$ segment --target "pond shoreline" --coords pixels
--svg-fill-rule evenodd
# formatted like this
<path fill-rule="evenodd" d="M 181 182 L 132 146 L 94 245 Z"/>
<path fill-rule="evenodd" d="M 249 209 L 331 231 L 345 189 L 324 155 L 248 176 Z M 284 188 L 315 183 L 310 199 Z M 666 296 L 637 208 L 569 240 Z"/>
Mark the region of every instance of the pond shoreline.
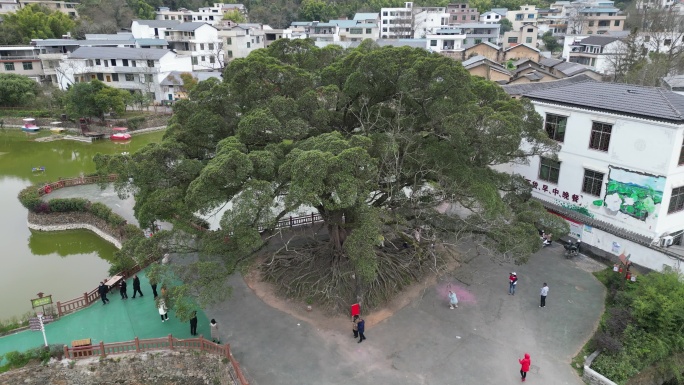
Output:
<path fill-rule="evenodd" d="M 27 224 L 30 229 L 38 231 L 60 231 L 78 229 L 85 229 L 93 232 L 106 241 L 112 244 L 118 249 L 122 249 L 122 240 L 120 236 L 115 235 L 116 233 L 105 221 L 92 214 L 84 212 L 66 213 L 57 213 L 39 214 L 28 212 Z"/>

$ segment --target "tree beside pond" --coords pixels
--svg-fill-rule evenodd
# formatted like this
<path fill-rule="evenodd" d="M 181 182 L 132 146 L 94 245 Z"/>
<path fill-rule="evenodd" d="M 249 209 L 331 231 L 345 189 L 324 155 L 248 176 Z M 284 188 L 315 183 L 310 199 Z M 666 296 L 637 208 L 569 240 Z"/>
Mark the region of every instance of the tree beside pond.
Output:
<path fill-rule="evenodd" d="M 112 112 L 119 114 L 123 114 L 130 94 L 126 91 L 110 87 L 98 80 L 94 80 L 90 82 L 81 82 L 71 85 L 64 97 L 65 100 L 67 113 L 72 116 L 87 117 L 97 117 L 104 120 L 105 114 Z"/>
<path fill-rule="evenodd" d="M 14 74 L 8 74 L 4 73 L 0 75 L 0 106 L 6 107 L 23 106 L 27 105 L 34 101 L 39 93 L 40 89 L 38 83 L 31 79 L 25 76 Z"/>
<path fill-rule="evenodd" d="M 553 153 L 557 148 L 541 128 L 543 122 L 529 102 L 511 99 L 496 84 L 472 77 L 455 61 L 420 49 L 379 47 L 367 40 L 358 49 L 318 48 L 310 41 L 279 40 L 264 50 L 256 51 L 247 58 L 233 60 L 225 70 L 223 82 L 214 79 L 197 84 L 186 99 L 175 103 L 173 120 L 161 144 L 151 145 L 131 156 L 101 156 L 96 159 L 99 173 L 118 173 L 117 189 L 120 193 L 136 195 L 136 215 L 150 220 L 188 221 L 196 213 L 211 215 L 231 202 L 232 206 L 222 214 L 218 231 L 197 231 L 198 241 L 183 243 L 183 249 L 197 251 L 204 269 L 184 267 L 176 273 L 199 295 L 223 283 L 226 276 L 268 242 L 286 242 L 262 267 L 265 277 L 279 285 L 285 294 L 341 309 L 359 300 L 369 307 L 376 306 L 441 262 L 432 245 L 469 234 L 507 259 L 521 263 L 541 246 L 536 228 L 540 226 L 556 234 L 567 232 L 567 224 L 531 199 L 531 188 L 523 178 L 496 171 L 493 167 L 510 162 L 526 162 L 533 155 Z M 322 239 L 300 238 L 280 233 L 277 223 L 299 207 L 310 207 L 323 217 L 323 225 L 315 226 L 328 235 Z"/>

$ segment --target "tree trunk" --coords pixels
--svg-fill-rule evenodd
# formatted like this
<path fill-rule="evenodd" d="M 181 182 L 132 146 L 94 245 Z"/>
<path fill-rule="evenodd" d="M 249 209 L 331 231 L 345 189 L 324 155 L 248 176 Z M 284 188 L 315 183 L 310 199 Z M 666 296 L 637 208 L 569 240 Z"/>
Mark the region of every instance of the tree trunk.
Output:
<path fill-rule="evenodd" d="M 319 206 L 318 210 L 321 214 L 326 224 L 330 238 L 330 243 L 333 250 L 333 258 L 339 258 L 343 253 L 343 245 L 347 235 L 347 230 L 345 227 L 345 216 L 343 210 L 326 211 Z"/>

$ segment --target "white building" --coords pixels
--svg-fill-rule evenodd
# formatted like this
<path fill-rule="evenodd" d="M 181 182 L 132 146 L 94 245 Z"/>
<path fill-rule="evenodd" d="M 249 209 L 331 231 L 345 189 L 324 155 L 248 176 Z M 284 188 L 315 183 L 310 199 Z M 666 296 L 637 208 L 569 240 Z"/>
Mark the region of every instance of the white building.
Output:
<path fill-rule="evenodd" d="M 70 85 L 76 82 L 86 82 L 96 79 L 102 81 L 109 86 L 134 92 L 141 92 L 150 96 L 155 102 L 160 103 L 168 98 L 161 88 L 161 83 L 172 71 L 187 72 L 192 72 L 192 65 L 190 56 L 178 54 L 172 51 L 157 49 L 90 47 L 81 47 L 68 54 L 66 59 L 61 60 L 56 71 L 57 80 L 61 89 L 66 89 Z"/>
<path fill-rule="evenodd" d="M 382 8 L 380 14 L 380 38 L 385 39 L 424 38 L 429 33 L 443 26 L 449 25 L 449 13 L 447 13 L 445 7 L 414 7 L 413 2 L 406 2 L 404 8 Z"/>
<path fill-rule="evenodd" d="M 184 22 L 176 25 L 165 30 L 163 36 L 169 43 L 170 49 L 174 50 L 180 54 L 186 55 L 190 55 L 192 58 L 193 69 L 197 71 L 217 69 L 223 67 L 224 57 L 222 43 L 219 38 L 217 28 L 204 22 Z"/>
<path fill-rule="evenodd" d="M 464 43 L 466 36 L 461 28 L 451 27 L 453 28 L 445 28 L 437 29 L 434 34 L 428 34 L 426 37 L 426 49 L 432 52 L 441 53 L 451 53 L 456 51 L 460 51 L 464 49 Z"/>
<path fill-rule="evenodd" d="M 240 24 L 230 27 L 221 27 L 219 23 L 218 36 L 222 43 L 225 61 L 227 62 L 236 58 L 242 58 L 247 57 L 254 50 L 266 47 L 266 30 L 260 24 Z"/>
<path fill-rule="evenodd" d="M 368 39 L 377 40 L 379 37 L 379 23 L 370 23 L 365 20 L 330 20 L 329 23 L 338 25 L 339 31 L 339 41 L 347 41 L 358 42 Z"/>
<path fill-rule="evenodd" d="M 594 35 L 586 37 L 580 36 L 566 36 L 564 42 L 563 58 L 568 61 L 585 65 L 602 74 L 608 75 L 614 72 L 615 62 L 619 55 L 624 54 L 624 43 L 619 39 L 615 37 Z"/>
<path fill-rule="evenodd" d="M 0 46 L 0 73 L 14 74 L 27 76 L 39 83 L 42 79 L 43 72 L 40 59 L 35 46 Z"/>
<path fill-rule="evenodd" d="M 509 165 L 508 172 L 520 174 L 531 183 L 533 197 L 543 202 L 548 209 L 570 220 L 572 236 L 581 238 L 582 244 L 600 255 L 629 256 L 631 262 L 659 271 L 665 265 L 681 268 L 682 257 L 673 256 L 671 251 L 679 247 L 665 248 L 669 244 L 681 245 L 684 228 L 684 96 L 659 88 L 642 87 L 625 84 L 585 81 L 553 87 L 532 88 L 522 95 L 531 100 L 536 110 L 544 119 L 543 130 L 561 146 L 556 159 L 549 157 L 537 157 L 528 164 Z"/>
<path fill-rule="evenodd" d="M 242 4 L 232 4 L 214 3 L 212 6 L 199 8 L 198 11 L 194 11 L 183 8 L 174 11 L 167 7 L 161 7 L 157 8 L 156 16 L 156 20 L 176 20 L 182 22 L 204 22 L 213 25 L 219 23 L 223 18 L 225 13 L 237 11 L 247 20 L 247 8 Z"/>
<path fill-rule="evenodd" d="M 502 18 L 503 18 L 502 15 L 492 11 L 489 11 L 482 13 L 479 18 L 480 23 L 489 24 L 499 24 Z"/>
<path fill-rule="evenodd" d="M 133 20 L 131 26 L 131 32 L 135 38 L 153 38 L 155 39 L 164 38 L 165 32 L 170 29 L 179 25 L 180 21 L 162 20 Z"/>

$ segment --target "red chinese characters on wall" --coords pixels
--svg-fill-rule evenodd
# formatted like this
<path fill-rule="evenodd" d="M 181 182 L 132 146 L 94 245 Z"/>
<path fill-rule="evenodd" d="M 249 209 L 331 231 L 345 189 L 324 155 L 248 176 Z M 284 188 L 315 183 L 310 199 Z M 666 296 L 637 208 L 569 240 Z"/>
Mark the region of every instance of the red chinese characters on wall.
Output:
<path fill-rule="evenodd" d="M 566 191 L 561 191 L 554 187 L 554 188 L 550 189 L 549 185 L 545 184 L 540 184 L 539 182 L 526 179 L 526 180 L 534 189 L 539 190 L 545 193 L 553 194 L 554 196 L 559 197 L 565 200 L 570 201 L 570 200 L 574 203 L 578 203 L 580 199 L 580 195 L 576 194 L 571 194 Z"/>

